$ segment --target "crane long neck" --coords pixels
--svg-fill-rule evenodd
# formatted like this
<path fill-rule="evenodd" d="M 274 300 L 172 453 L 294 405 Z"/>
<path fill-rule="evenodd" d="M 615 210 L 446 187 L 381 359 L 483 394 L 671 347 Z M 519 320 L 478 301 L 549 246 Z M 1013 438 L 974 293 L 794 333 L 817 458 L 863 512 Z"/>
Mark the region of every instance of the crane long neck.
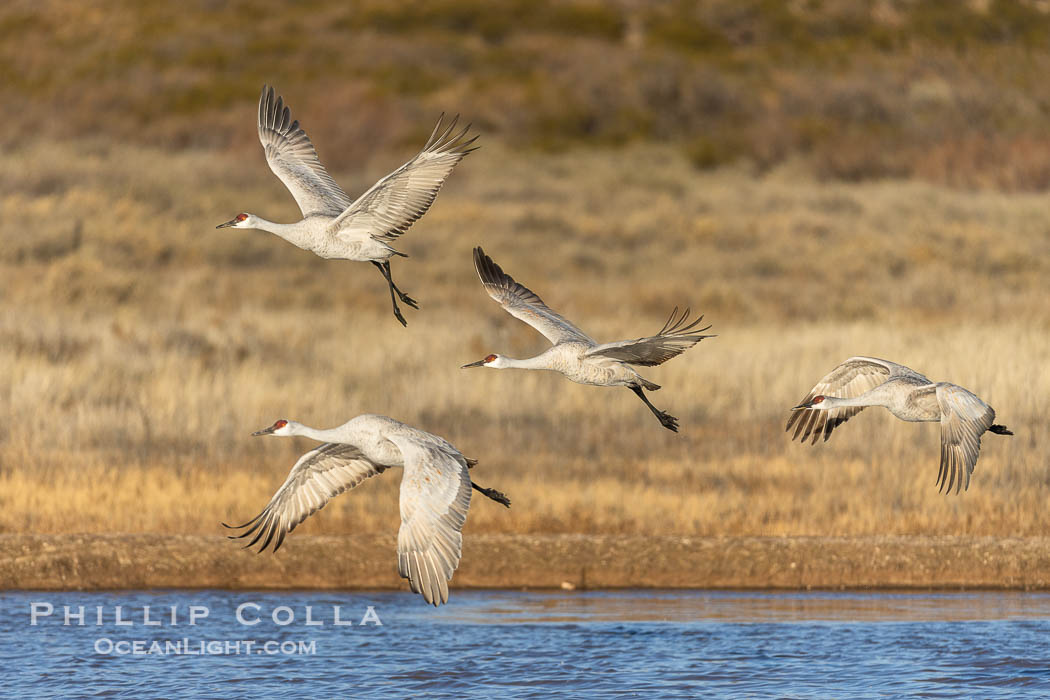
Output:
<path fill-rule="evenodd" d="M 519 359 L 503 356 L 502 368 L 527 369 L 535 370 L 538 369 L 552 369 L 549 360 L 544 354 L 529 358 Z"/>
<path fill-rule="evenodd" d="M 323 442 L 346 442 L 346 435 L 340 432 L 339 429 L 318 429 L 303 425 L 299 425 L 294 434 L 300 436 L 308 437 Z"/>
<path fill-rule="evenodd" d="M 872 396 L 870 391 L 859 396 L 851 398 L 843 398 L 827 396 L 823 403 L 825 408 L 829 409 L 841 407 L 860 406 L 881 406 L 886 404 L 877 396 Z"/>
<path fill-rule="evenodd" d="M 298 247 L 310 250 L 308 238 L 303 229 L 302 222 L 298 222 L 290 224 L 278 223 L 267 220 L 255 215 L 252 223 L 254 228 L 268 232 L 278 236 Z"/>

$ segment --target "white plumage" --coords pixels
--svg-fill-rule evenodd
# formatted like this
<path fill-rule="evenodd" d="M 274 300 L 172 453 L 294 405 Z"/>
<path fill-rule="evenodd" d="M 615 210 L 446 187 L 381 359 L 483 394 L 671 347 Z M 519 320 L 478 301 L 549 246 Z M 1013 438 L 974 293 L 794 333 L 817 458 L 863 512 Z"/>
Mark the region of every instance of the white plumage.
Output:
<path fill-rule="evenodd" d="M 395 316 L 403 325 L 407 325 L 397 304 L 397 298 L 416 309 L 418 305 L 392 282 L 389 260 L 394 255 L 405 256 L 389 245 L 429 209 L 445 180 L 459 161 L 468 153 L 477 137 L 465 139 L 470 127 L 454 133 L 457 117 L 445 126 L 443 114 L 422 150 L 398 169 L 380 180 L 356 200 L 352 200 L 328 174 L 304 130 L 291 117 L 289 109 L 271 87 L 264 86 L 259 101 L 258 132 L 267 162 L 274 173 L 286 186 L 301 210 L 304 219 L 289 225 L 272 222 L 250 213 L 243 213 L 216 228 L 233 227 L 268 231 L 324 258 L 371 262 L 381 271 L 389 286 Z"/>
<path fill-rule="evenodd" d="M 811 437 L 814 445 L 822 434 L 827 441 L 833 430 L 868 406 L 883 406 L 900 419 L 911 422 L 941 422 L 941 459 L 937 483 L 940 489 L 967 489 L 979 455 L 981 435 L 986 431 L 1004 435 L 1013 435 L 1004 425 L 994 425 L 995 410 L 966 388 L 946 382 L 935 383 L 906 366 L 880 359 L 867 357 L 852 357 L 835 368 L 818 382 L 794 410 L 785 430 L 795 429 L 792 439 L 799 438 L 804 442 Z"/>
<path fill-rule="evenodd" d="M 281 547 L 286 535 L 335 496 L 388 469 L 403 466 L 399 503 L 402 522 L 398 537 L 398 568 L 401 576 L 408 579 L 414 592 L 421 593 L 427 602 L 437 605 L 448 601 L 448 583 L 458 565 L 462 547 L 462 530 L 469 507 L 472 488 L 509 508 L 510 502 L 503 493 L 475 485 L 467 469 L 475 464 L 444 439 L 383 416 L 368 414 L 356 417 L 338 428 L 319 430 L 293 421 L 281 420 L 253 435 L 304 436 L 323 441 L 322 445 L 303 455 L 292 468 L 287 478 L 258 516 L 241 525 L 225 527 L 245 530 L 234 538 L 256 535 L 245 547 L 251 547 L 261 540 L 260 553 L 273 543 L 274 552 Z"/>
<path fill-rule="evenodd" d="M 705 338 L 714 336 L 701 334 L 711 326 L 697 329 L 703 315 L 688 323 L 689 309 L 679 315 L 677 306 L 662 329 L 654 336 L 600 344 L 546 305 L 540 297 L 505 273 L 479 246 L 474 249 L 475 267 L 486 291 L 508 313 L 536 329 L 552 343 L 553 347 L 535 357 L 521 360 L 494 354 L 464 367 L 539 369 L 557 371 L 575 383 L 603 386 L 624 386 L 631 389 L 649 408 L 665 428 L 678 432 L 678 419 L 652 405 L 642 390 L 655 391 L 661 387 L 645 379 L 629 365 L 648 366 L 658 365 L 680 354 Z"/>

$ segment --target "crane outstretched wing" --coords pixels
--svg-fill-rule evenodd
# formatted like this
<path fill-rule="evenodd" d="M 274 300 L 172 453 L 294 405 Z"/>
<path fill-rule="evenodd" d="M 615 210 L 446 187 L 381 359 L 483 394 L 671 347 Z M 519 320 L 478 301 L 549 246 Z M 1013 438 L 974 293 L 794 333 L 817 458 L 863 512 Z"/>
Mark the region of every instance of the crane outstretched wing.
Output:
<path fill-rule="evenodd" d="M 940 489 L 950 492 L 954 484 L 956 494 L 961 489 L 967 489 L 979 455 L 981 436 L 995 421 L 995 411 L 981 399 L 966 389 L 950 383 L 938 383 L 931 391 L 936 390 L 936 398 L 941 410 L 941 457 L 937 484 Z"/>
<path fill-rule="evenodd" d="M 404 457 L 404 471 L 400 492 L 401 525 L 398 535 L 398 569 L 401 576 L 408 579 L 413 592 L 420 593 L 426 602 L 436 606 L 448 601 L 448 584 L 459 564 L 462 548 L 462 531 L 470 504 L 471 483 L 466 464 L 442 446 L 423 439 L 401 435 L 388 437 L 401 451 Z"/>
<path fill-rule="evenodd" d="M 690 323 L 686 323 L 690 310 L 686 309 L 679 317 L 676 306 L 663 328 L 654 336 L 603 344 L 590 349 L 584 354 L 588 356 L 601 355 L 626 362 L 633 365 L 648 366 L 659 365 L 680 354 L 705 338 L 716 337 L 713 335 L 701 335 L 712 326 L 697 329 L 696 326 L 704 319 L 702 315 Z"/>
<path fill-rule="evenodd" d="M 474 250 L 474 261 L 476 269 L 486 291 L 506 312 L 533 327 L 543 335 L 553 344 L 566 342 L 581 341 L 595 346 L 595 341 L 589 337 L 573 324 L 547 306 L 538 295 L 508 275 L 478 246 Z"/>
<path fill-rule="evenodd" d="M 256 532 L 255 538 L 245 546 L 250 548 L 263 538 L 259 551 L 263 551 L 274 541 L 274 553 L 279 549 L 286 535 L 309 516 L 326 505 L 328 501 L 344 491 L 352 488 L 368 478 L 382 473 L 387 467 L 370 462 L 355 446 L 339 443 L 325 443 L 305 454 L 296 462 L 283 485 L 279 488 L 265 508 L 256 517 L 241 525 L 232 526 L 224 524 L 228 529 L 246 529 L 241 534 L 231 536 L 231 540 L 245 538 Z"/>
<path fill-rule="evenodd" d="M 884 383 L 889 379 L 901 376 L 911 376 L 929 383 L 926 378 L 905 366 L 876 358 L 858 356 L 850 358 L 831 371 L 814 386 L 800 404 L 807 403 L 819 395 L 843 398 L 854 398 Z M 798 409 L 793 412 L 786 426 L 786 432 L 796 425 L 792 440 L 800 436 L 803 443 L 812 436 L 812 444 L 816 443 L 821 434 L 826 442 L 834 429 L 863 410 L 863 406 L 843 407 L 829 410 L 807 409 Z"/>
<path fill-rule="evenodd" d="M 321 163 L 310 140 L 297 121 L 291 120 L 290 111 L 280 96 L 276 96 L 273 88 L 264 85 L 259 103 L 258 124 L 259 135 L 267 162 L 274 173 L 285 185 L 296 201 L 304 217 L 321 214 L 335 216 L 351 205 L 352 201 L 331 177 Z"/>
<path fill-rule="evenodd" d="M 339 214 L 328 229 L 338 236 L 361 238 L 368 236 L 384 242 L 390 242 L 401 235 L 429 209 L 447 177 L 463 157 L 477 148 L 470 148 L 478 136 L 464 140 L 470 126 L 453 135 L 453 130 L 458 120 L 458 115 L 443 129 L 443 114 L 424 148 L 414 157 L 399 168 L 380 180 Z"/>

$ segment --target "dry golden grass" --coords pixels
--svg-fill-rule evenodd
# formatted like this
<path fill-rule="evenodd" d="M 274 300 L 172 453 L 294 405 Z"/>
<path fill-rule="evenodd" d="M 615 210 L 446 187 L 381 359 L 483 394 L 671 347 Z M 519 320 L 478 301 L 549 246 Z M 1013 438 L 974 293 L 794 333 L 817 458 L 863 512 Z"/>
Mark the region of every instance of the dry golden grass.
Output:
<path fill-rule="evenodd" d="M 1047 397 L 1050 393 L 1050 314 L 1046 302 L 1050 247 L 1045 198 L 1033 195 L 959 192 L 917 183 L 819 184 L 787 165 L 760 178 L 731 168 L 700 175 L 672 148 L 659 145 L 537 156 L 507 149 L 491 138 L 457 170 L 433 208 L 400 242 L 411 258 L 393 261 L 397 281 L 422 304 L 404 330 L 391 317 L 385 285 L 371 266 L 318 259 L 265 233 L 213 229 L 241 210 L 292 221 L 295 206 L 260 157 L 231 159 L 209 151 L 172 152 L 98 142 L 28 143 L 0 161 L 0 532 L 217 533 L 219 520 L 243 520 L 259 510 L 309 442 L 253 438 L 248 433 L 282 417 L 329 427 L 365 411 L 387 414 L 444 436 L 481 462 L 473 477 L 512 496 L 511 511 L 476 499 L 467 532 L 590 532 L 656 534 L 1042 534 L 1050 524 Z M 479 242 L 506 269 L 597 338 L 614 339 L 654 332 L 675 303 L 703 311 L 719 336 L 645 375 L 665 387 L 652 400 L 682 420 L 681 435 L 664 431 L 631 392 L 574 385 L 555 375 L 458 369 L 490 351 L 524 355 L 544 348 L 544 338 L 505 314 L 484 294 L 471 268 L 470 248 Z M 901 423 L 883 411 L 866 411 L 817 448 L 790 442 L 782 430 L 790 407 L 834 364 L 855 353 L 883 356 L 970 388 L 992 404 L 1017 437 L 988 436 L 968 494 L 937 495 L 938 427 Z M 397 474 L 387 474 L 338 499 L 300 528 L 313 533 L 392 532 L 397 528 Z M 311 132 L 325 160 L 350 193 L 359 191 L 408 153 L 379 152 L 359 169 L 324 148 L 327 134 Z M 249 125 L 253 109 L 246 103 L 237 118 Z"/>

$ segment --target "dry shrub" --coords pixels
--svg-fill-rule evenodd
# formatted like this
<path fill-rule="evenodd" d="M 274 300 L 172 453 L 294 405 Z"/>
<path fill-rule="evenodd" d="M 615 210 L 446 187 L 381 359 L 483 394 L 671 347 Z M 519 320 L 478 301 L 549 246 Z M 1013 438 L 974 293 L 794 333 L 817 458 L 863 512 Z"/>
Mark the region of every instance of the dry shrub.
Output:
<path fill-rule="evenodd" d="M 229 159 L 243 160 L 259 148 L 250 125 L 260 84 L 276 84 L 320 147 L 323 160 L 345 167 L 367 161 L 375 151 L 417 146 L 440 111 L 461 112 L 492 138 L 527 150 L 669 142 L 687 151 L 701 170 L 741 162 L 761 172 L 799 161 L 820 178 L 854 181 L 902 176 L 923 178 L 951 186 L 1032 190 L 1045 188 L 1045 108 L 1050 92 L 1045 76 L 1050 70 L 1050 12 L 1036 2 L 957 3 L 838 0 L 819 4 L 729 0 L 610 4 L 584 0 L 513 1 L 494 10 L 475 0 L 441 0 L 435 3 L 318 0 L 305 9 L 273 3 L 195 1 L 181 4 L 28 2 L 24 0 L 0 6 L 0 98 L 19 107 L 8 115 L 0 145 L 9 149 L 33 138 L 88 139 L 174 149 L 226 150 Z M 45 192 L 55 184 L 37 179 L 35 186 Z"/>

